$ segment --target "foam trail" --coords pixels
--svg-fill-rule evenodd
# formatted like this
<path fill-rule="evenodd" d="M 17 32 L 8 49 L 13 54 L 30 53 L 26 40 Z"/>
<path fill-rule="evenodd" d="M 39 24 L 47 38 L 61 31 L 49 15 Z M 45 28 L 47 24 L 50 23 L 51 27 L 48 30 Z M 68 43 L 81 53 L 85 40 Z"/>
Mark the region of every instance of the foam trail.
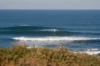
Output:
<path fill-rule="evenodd" d="M 16 40 L 25 41 L 75 41 L 88 40 L 100 40 L 100 38 L 94 38 L 82 37 L 15 37 L 12 39 Z"/>

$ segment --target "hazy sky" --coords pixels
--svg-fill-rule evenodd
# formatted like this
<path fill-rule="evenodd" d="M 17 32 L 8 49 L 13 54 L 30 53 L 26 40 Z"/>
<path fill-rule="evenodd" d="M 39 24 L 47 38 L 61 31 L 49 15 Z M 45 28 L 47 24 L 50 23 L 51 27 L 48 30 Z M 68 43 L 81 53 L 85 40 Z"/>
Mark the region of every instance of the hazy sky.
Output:
<path fill-rule="evenodd" d="M 100 9 L 100 0 L 0 0 L 0 9 Z"/>

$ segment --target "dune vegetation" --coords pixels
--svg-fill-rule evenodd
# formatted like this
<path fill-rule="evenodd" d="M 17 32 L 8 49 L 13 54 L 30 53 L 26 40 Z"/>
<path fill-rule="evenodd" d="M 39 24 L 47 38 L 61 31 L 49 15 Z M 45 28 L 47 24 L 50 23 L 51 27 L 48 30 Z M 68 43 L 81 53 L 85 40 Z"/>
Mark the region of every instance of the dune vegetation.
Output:
<path fill-rule="evenodd" d="M 74 53 L 69 50 L 66 48 L 61 47 L 53 48 L 31 48 L 29 49 L 25 46 L 12 46 L 14 47 L 6 48 L 0 48 L 0 66 L 100 66 L 100 56 L 91 55 L 78 53 Z"/>

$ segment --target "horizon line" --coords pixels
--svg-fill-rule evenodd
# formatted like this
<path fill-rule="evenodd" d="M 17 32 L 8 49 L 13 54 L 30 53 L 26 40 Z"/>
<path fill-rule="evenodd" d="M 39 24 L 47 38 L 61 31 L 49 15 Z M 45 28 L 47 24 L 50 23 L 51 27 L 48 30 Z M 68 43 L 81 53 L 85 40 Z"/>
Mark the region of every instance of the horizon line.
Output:
<path fill-rule="evenodd" d="M 0 9 L 1 10 L 100 10 L 100 9 Z"/>

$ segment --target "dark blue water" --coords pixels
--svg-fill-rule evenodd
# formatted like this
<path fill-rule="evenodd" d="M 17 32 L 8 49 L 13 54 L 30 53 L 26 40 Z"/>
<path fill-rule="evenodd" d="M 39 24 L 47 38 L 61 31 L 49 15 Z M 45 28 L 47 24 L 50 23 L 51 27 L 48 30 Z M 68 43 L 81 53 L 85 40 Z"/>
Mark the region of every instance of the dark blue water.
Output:
<path fill-rule="evenodd" d="M 17 41 L 18 42 L 22 42 L 28 44 L 28 46 L 42 46 L 55 47 L 61 44 L 66 47 L 68 47 L 73 50 L 74 49 L 88 49 L 95 48 L 100 49 L 100 10 L 0 10 L 0 46 L 4 47 L 8 47 L 13 45 L 13 43 Z"/>

